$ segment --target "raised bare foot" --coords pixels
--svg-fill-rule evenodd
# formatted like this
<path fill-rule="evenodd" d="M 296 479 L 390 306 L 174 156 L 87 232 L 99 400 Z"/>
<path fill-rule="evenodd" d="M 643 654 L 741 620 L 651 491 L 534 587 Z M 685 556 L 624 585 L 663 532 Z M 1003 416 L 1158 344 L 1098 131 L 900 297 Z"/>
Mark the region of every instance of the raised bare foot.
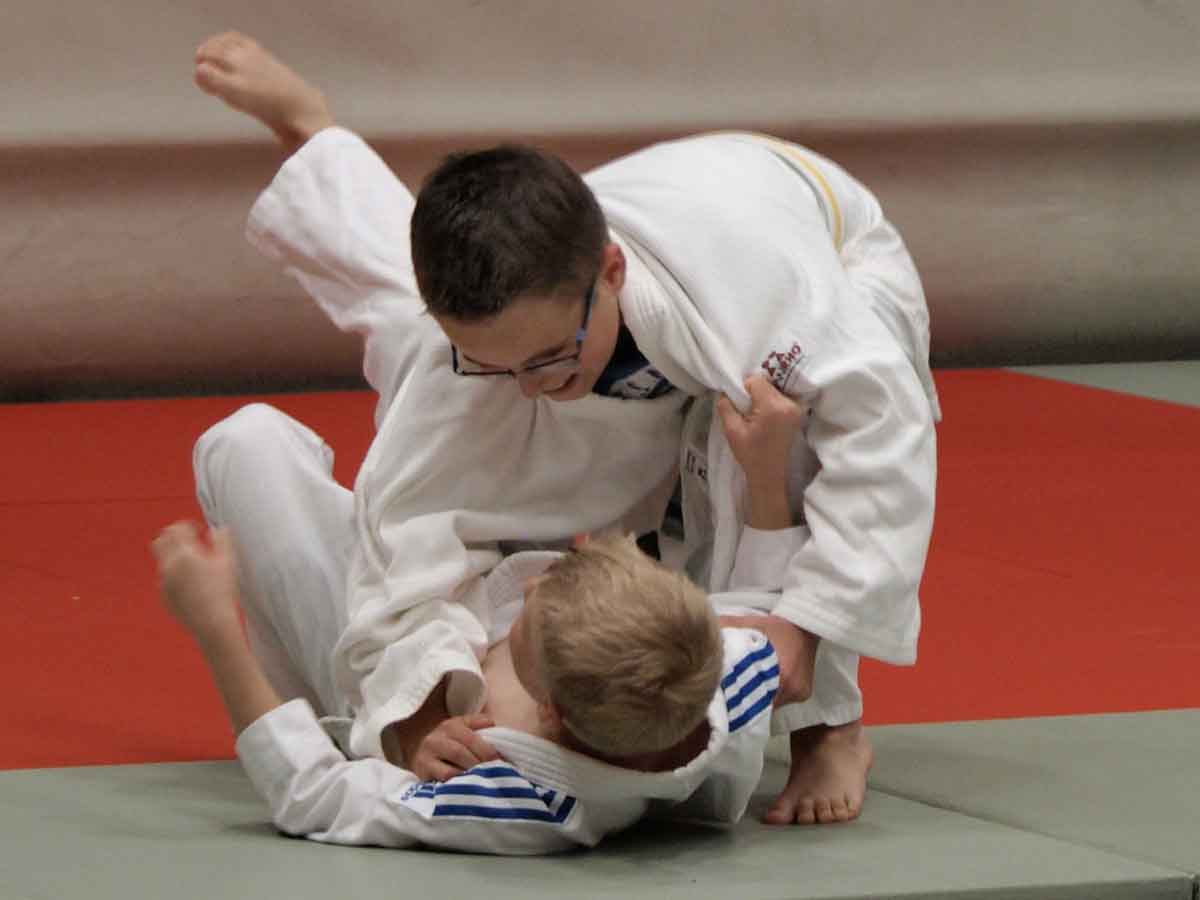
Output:
<path fill-rule="evenodd" d="M 200 89 L 225 101 L 228 105 L 257 119 L 273 131 L 289 153 L 293 152 L 319 131 L 334 124 L 323 94 L 294 71 L 250 38 L 237 32 L 226 32 L 206 40 L 196 51 L 194 81 Z"/>
<path fill-rule="evenodd" d="M 865 796 L 867 774 L 873 762 L 873 750 L 860 720 L 840 726 L 815 726 L 791 733 L 791 768 L 787 785 L 762 820 L 768 824 L 825 824 L 849 821 L 859 816 Z"/>

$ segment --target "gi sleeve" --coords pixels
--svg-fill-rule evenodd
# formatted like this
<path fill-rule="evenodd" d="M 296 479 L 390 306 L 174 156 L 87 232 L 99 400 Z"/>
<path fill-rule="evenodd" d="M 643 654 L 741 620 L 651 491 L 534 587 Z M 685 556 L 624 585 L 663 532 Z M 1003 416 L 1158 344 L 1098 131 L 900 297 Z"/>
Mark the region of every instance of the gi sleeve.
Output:
<path fill-rule="evenodd" d="M 409 223 L 415 200 L 406 187 L 362 139 L 343 128 L 332 127 L 319 132 L 288 159 L 251 209 L 245 231 L 249 242 L 299 282 L 338 329 L 359 334 L 365 339 L 364 372 L 369 384 L 381 395 L 381 412 L 387 406 L 405 369 L 411 365 L 421 337 L 432 327 L 419 296 L 410 258 Z"/>
<path fill-rule="evenodd" d="M 895 663 L 913 663 L 921 616 L 917 597 L 932 528 L 936 473 L 936 443 L 930 404 L 914 370 L 898 345 L 878 336 L 881 326 L 860 319 L 859 340 L 828 341 L 808 372 L 815 390 L 807 440 L 821 462 L 819 471 L 803 492 L 804 517 L 810 536 L 801 543 L 784 568 L 782 596 L 775 613 L 810 631 L 862 654 Z"/>
<path fill-rule="evenodd" d="M 847 308 L 854 300 L 842 293 L 843 308 L 827 300 L 816 305 L 822 314 L 795 317 L 779 339 L 782 345 L 812 349 L 764 352 L 760 367 L 781 390 L 810 404 L 811 413 L 804 438 L 817 463 L 806 484 L 793 485 L 793 499 L 801 508 L 803 525 L 771 535 L 746 530 L 743 517 L 745 481 L 718 421 L 711 426 L 708 443 L 710 491 L 715 527 L 713 573 L 727 572 L 730 580 L 713 585 L 770 591 L 783 589 L 774 613 L 823 638 L 864 655 L 899 664 L 914 662 L 920 623 L 918 592 L 932 528 L 936 474 L 936 440 L 930 402 L 905 352 L 867 310 Z"/>
<path fill-rule="evenodd" d="M 484 700 L 486 689 L 479 661 L 488 649 L 491 606 L 483 575 L 500 561 L 500 554 L 491 548 L 467 548 L 458 532 L 462 515 L 449 512 L 383 521 L 378 538 L 367 547 L 357 545 L 351 570 L 348 623 L 333 652 L 335 681 L 356 712 L 350 740 L 355 756 L 381 756 L 380 734 L 388 724 L 409 719 L 443 678 L 448 679 L 447 706 L 451 716 L 477 712 Z"/>
<path fill-rule="evenodd" d="M 445 783 L 419 781 L 413 773 L 378 759 L 346 760 L 322 730 L 306 700 L 293 700 L 264 715 L 245 729 L 237 739 L 236 751 L 254 786 L 268 803 L 274 824 L 285 833 L 327 843 L 405 848 L 420 844 L 445 849 L 511 855 L 530 855 L 562 851 L 575 846 L 567 826 L 582 811 L 574 797 L 535 786 L 510 765 L 502 763 L 480 765 Z"/>

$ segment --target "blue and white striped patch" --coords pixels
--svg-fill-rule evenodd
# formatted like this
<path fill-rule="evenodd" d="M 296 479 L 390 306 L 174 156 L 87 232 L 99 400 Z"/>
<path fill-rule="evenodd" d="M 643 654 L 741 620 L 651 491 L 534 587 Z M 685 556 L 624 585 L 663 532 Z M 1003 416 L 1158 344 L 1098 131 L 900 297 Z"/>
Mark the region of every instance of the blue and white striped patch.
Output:
<path fill-rule="evenodd" d="M 560 824 L 566 820 L 577 802 L 574 797 L 536 786 L 510 766 L 491 764 L 476 767 L 445 782 L 423 782 L 410 788 L 405 798 L 432 800 L 432 817 L 523 820 Z"/>
<path fill-rule="evenodd" d="M 743 656 L 722 680 L 721 685 L 726 701 L 729 724 L 729 733 L 733 733 L 748 723 L 763 710 L 771 706 L 779 684 L 779 668 L 773 647 L 768 642 Z"/>

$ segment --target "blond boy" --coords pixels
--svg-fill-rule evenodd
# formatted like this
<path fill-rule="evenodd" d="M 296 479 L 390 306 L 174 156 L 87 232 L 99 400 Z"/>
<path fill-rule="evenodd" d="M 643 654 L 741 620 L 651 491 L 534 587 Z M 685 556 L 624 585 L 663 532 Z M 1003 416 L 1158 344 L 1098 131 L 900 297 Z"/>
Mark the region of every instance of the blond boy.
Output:
<path fill-rule="evenodd" d="M 681 575 L 667 571 L 624 539 L 599 539 L 564 555 L 539 553 L 511 556 L 488 578 L 494 640 L 482 662 L 487 696 L 478 714 L 443 722 L 440 731 L 481 730 L 484 759 L 440 782 L 419 780 L 385 739 L 385 758 L 345 759 L 321 725 L 310 700 L 280 696 L 289 682 L 277 667 L 274 685 L 242 633 L 232 538 L 224 528 L 215 530 L 207 547 L 189 522 L 165 528 L 153 544 L 167 606 L 194 638 L 206 659 L 238 736 L 237 753 L 280 830 L 324 842 L 405 847 L 417 844 L 478 852 L 531 855 L 590 845 L 643 816 L 653 800 L 675 806 L 684 814 L 729 822 L 739 819 L 758 779 L 778 675 L 777 659 L 769 643 L 757 631 L 729 628 L 722 632 L 704 594 Z M 301 659 L 289 657 L 277 632 L 307 628 L 305 608 L 294 607 L 286 622 L 268 612 L 288 608 L 282 597 L 262 597 L 242 588 L 251 641 L 273 653 L 294 683 L 320 683 L 327 654 Z M 336 731 L 337 719 L 326 717 L 325 726 Z"/>
<path fill-rule="evenodd" d="M 417 844 L 481 852 L 528 855 L 590 845 L 639 819 L 654 802 L 689 816 L 730 823 L 740 818 L 760 776 L 779 679 L 778 657 L 761 632 L 751 628 L 719 627 L 709 600 L 693 583 L 644 556 L 629 539 L 597 539 L 567 553 L 523 552 L 505 558 L 483 581 L 483 601 L 462 610 L 487 634 L 487 647 L 476 661 L 467 639 L 421 644 L 419 653 L 441 655 L 438 665 L 480 672 L 471 713 L 433 724 L 420 745 L 428 778 L 420 777 L 390 728 L 384 728 L 379 755 L 347 759 L 347 727 L 355 710 L 334 684 L 332 651 L 348 618 L 340 577 L 346 565 L 352 497 L 331 478 L 332 453 L 314 432 L 269 405 L 252 404 L 210 429 L 196 445 L 197 492 L 209 523 L 219 523 L 207 547 L 189 522 L 168 526 L 154 543 L 166 604 L 198 643 L 229 712 L 244 766 L 283 831 L 326 842 L 406 847 Z M 755 405 L 745 417 L 723 399 L 716 412 L 749 479 L 748 523 L 762 531 L 786 528 L 787 461 L 804 413 L 760 378 L 747 384 Z M 423 609 L 416 606 L 398 615 L 400 631 L 428 636 Z M 751 582 L 763 579 L 762 561 L 746 555 L 737 568 Z M 726 620 L 728 626 L 754 625 L 754 619 Z M 235 562 L 233 534 L 239 534 L 240 562 Z M 412 673 L 419 675 L 424 659 L 412 658 Z"/>

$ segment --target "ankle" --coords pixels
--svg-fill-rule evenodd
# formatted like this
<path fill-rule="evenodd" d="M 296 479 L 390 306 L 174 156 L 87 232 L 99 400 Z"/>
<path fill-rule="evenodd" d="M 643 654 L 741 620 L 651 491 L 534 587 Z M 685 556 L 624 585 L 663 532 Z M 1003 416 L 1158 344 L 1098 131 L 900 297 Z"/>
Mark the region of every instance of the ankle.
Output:
<path fill-rule="evenodd" d="M 837 725 L 819 724 L 806 727 L 792 732 L 790 737 L 793 750 L 800 748 L 808 748 L 824 741 L 834 739 L 855 740 L 865 736 L 861 718 L 850 722 Z"/>

